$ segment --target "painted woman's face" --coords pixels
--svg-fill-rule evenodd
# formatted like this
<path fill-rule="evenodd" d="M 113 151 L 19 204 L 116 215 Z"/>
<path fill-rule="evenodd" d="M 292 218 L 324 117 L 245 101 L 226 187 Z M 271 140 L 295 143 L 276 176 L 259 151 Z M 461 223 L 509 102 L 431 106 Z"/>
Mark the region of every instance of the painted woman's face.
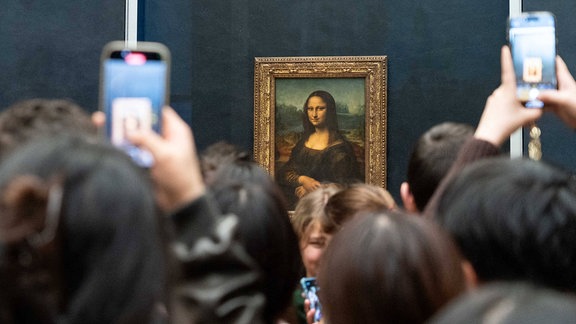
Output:
<path fill-rule="evenodd" d="M 308 118 L 312 125 L 316 127 L 323 126 L 326 121 L 326 114 L 327 106 L 323 99 L 317 96 L 313 96 L 308 99 L 307 110 L 307 114 Z"/>
<path fill-rule="evenodd" d="M 321 226 L 319 222 L 315 222 L 310 225 L 311 227 L 301 240 L 300 244 L 302 260 L 305 268 L 307 277 L 315 277 L 318 271 L 320 259 L 324 251 L 333 236 L 322 231 Z"/>

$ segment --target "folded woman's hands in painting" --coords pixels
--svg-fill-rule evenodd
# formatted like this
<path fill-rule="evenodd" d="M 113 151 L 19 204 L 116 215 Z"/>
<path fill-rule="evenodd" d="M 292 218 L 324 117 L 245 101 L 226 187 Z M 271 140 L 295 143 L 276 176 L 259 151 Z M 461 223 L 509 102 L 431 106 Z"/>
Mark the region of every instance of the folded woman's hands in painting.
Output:
<path fill-rule="evenodd" d="M 295 195 L 299 198 L 303 197 L 303 196 L 312 191 L 320 187 L 320 182 L 313 178 L 306 176 L 303 175 L 298 178 L 298 182 L 302 185 L 298 186 L 295 190 Z"/>

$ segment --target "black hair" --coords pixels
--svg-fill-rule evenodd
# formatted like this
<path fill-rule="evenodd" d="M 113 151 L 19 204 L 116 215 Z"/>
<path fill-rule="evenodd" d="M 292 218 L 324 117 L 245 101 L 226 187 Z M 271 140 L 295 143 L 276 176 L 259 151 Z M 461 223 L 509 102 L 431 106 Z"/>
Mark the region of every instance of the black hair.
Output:
<path fill-rule="evenodd" d="M 407 180 L 417 208 L 422 212 L 440 182 L 448 172 L 464 142 L 474 134 L 474 128 L 470 125 L 451 122 L 444 122 L 431 128 L 420 137 L 414 146 L 410 157 L 407 172 Z"/>
<path fill-rule="evenodd" d="M 449 183 L 439 202 L 435 215 L 440 224 L 451 233 L 459 245 L 464 255 L 472 264 L 481 282 L 500 280 L 524 280 L 562 290 L 576 291 L 576 205 L 576 182 L 571 174 L 562 169 L 543 162 L 537 162 L 525 159 L 494 158 L 480 161 L 468 166 Z"/>
<path fill-rule="evenodd" d="M 236 161 L 225 165 L 220 168 L 212 185 L 211 190 L 223 213 L 231 213 L 237 215 L 239 222 L 238 226 L 239 238 L 248 253 L 259 265 L 263 275 L 262 288 L 266 298 L 266 305 L 263 316 L 266 323 L 274 323 L 289 305 L 300 274 L 301 260 L 297 237 L 290 222 L 285 200 L 279 188 L 266 171 L 253 161 Z"/>
<path fill-rule="evenodd" d="M 134 165 L 128 157 L 110 145 L 88 141 L 78 137 L 56 136 L 52 138 L 34 141 L 10 155 L 0 168 L 0 189 L 4 189 L 17 176 L 30 175 L 46 181 L 60 179 L 63 192 L 60 214 L 59 235 L 61 260 L 62 294 L 64 298 L 62 310 L 49 310 L 66 323 L 132 323 L 150 320 L 155 305 L 164 299 L 165 255 L 162 246 L 158 214 L 151 184 L 143 170 Z M 6 281 L 15 278 L 1 278 Z"/>
<path fill-rule="evenodd" d="M 488 323 L 511 324 L 536 324 L 545 323 L 566 324 L 573 323 L 576 318 L 576 297 L 572 294 L 559 292 L 555 290 L 532 285 L 525 282 L 494 282 L 480 287 L 463 295 L 435 315 L 428 323 L 433 324 L 444 324 L 460 323 L 477 324 Z"/>

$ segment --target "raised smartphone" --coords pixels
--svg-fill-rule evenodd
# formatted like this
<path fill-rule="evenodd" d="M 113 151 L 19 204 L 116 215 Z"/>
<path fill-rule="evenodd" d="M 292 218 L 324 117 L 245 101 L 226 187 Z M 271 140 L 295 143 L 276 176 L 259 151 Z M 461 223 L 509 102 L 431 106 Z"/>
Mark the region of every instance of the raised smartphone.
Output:
<path fill-rule="evenodd" d="M 105 45 L 102 51 L 100 69 L 100 110 L 106 114 L 105 134 L 113 144 L 126 152 L 139 166 L 146 167 L 152 166 L 154 162 L 152 155 L 148 152 L 135 146 L 126 138 L 129 131 L 150 129 L 159 133 L 161 129 L 161 113 L 162 107 L 169 104 L 170 54 L 168 48 L 162 44 L 150 42 L 138 42 L 133 46 L 129 46 L 123 41 L 114 41 Z"/>
<path fill-rule="evenodd" d="M 536 99 L 542 89 L 557 89 L 556 68 L 555 60 L 556 56 L 556 45 L 555 18 L 553 14 L 549 12 L 525 12 L 520 15 L 510 17 L 508 23 L 508 39 L 512 55 L 517 84 L 517 96 L 524 104 L 528 108 L 543 108 L 543 103 Z"/>
<path fill-rule="evenodd" d="M 301 279 L 300 283 L 306 299 L 308 299 L 310 303 L 310 308 L 315 310 L 314 322 L 319 322 L 322 316 L 321 307 L 320 301 L 318 295 L 318 288 L 316 284 L 316 278 L 312 277 L 305 277 Z"/>

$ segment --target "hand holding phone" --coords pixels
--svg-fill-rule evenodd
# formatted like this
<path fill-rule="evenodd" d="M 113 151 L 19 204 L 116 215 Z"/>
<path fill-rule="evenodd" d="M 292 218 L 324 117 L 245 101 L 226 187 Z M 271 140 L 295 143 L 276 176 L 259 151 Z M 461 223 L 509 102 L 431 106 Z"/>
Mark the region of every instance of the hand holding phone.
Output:
<path fill-rule="evenodd" d="M 314 322 L 319 322 L 322 316 L 321 306 L 320 301 L 318 295 L 318 291 L 319 289 L 316 284 L 316 278 L 312 277 L 303 277 L 300 282 L 304 293 L 305 300 L 306 298 L 310 304 L 310 309 L 315 310 L 314 317 Z"/>
<path fill-rule="evenodd" d="M 100 95 L 100 110 L 104 112 L 106 116 L 105 130 L 107 136 L 113 144 L 123 150 L 139 165 L 143 167 L 150 167 L 154 161 L 150 153 L 132 144 L 128 139 L 127 134 L 137 130 L 152 130 L 159 133 L 161 129 L 161 107 L 168 105 L 169 89 L 170 54 L 168 49 L 160 43 L 140 42 L 133 47 L 128 47 L 124 41 L 115 41 L 107 44 L 103 49 L 101 58 Z"/>
<path fill-rule="evenodd" d="M 527 108 L 541 108 L 544 106 L 543 102 L 537 99 L 541 91 L 547 89 L 557 89 L 556 66 L 556 44 L 555 21 L 554 15 L 548 12 L 526 12 L 516 16 L 510 17 L 508 23 L 508 39 L 512 54 L 517 84 L 517 98 L 524 103 Z"/>

